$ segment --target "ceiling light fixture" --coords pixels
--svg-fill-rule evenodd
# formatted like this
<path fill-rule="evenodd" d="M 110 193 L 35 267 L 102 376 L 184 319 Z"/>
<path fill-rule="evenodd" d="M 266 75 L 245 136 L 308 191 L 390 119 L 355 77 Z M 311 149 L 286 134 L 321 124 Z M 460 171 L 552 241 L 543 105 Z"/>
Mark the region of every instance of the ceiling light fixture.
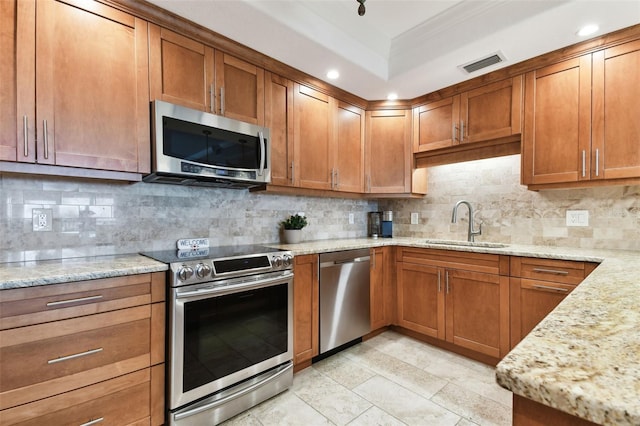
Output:
<path fill-rule="evenodd" d="M 387 95 L 387 100 L 393 101 L 398 99 L 398 97 L 397 93 L 392 92 Z"/>
<path fill-rule="evenodd" d="M 580 28 L 576 34 L 581 37 L 583 37 L 591 35 L 595 33 L 599 30 L 599 26 L 595 24 L 589 24 Z"/>
<path fill-rule="evenodd" d="M 339 77 L 339 73 L 337 70 L 333 69 L 331 70 L 329 70 L 326 75 L 328 79 L 334 80 L 338 78 Z"/>
<path fill-rule="evenodd" d="M 366 0 L 355 0 L 360 4 L 358 8 L 358 15 L 360 16 L 364 16 L 366 11 L 365 6 L 364 4 Z"/>

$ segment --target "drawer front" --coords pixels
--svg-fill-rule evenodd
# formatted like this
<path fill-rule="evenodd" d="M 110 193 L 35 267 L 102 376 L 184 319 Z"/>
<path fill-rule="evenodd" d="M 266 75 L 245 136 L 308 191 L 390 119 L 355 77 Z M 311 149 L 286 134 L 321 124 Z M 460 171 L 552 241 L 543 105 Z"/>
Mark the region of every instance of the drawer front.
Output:
<path fill-rule="evenodd" d="M 548 259 L 526 258 L 512 257 L 512 276 L 567 284 L 580 284 L 588 273 L 585 270 L 585 262 Z"/>
<path fill-rule="evenodd" d="M 6 290 L 0 292 L 0 330 L 8 329 L 109 311 L 147 304 L 157 301 L 164 300 L 164 273 L 154 273 L 67 283 L 61 284 Z M 161 297 L 156 295 L 161 293 Z"/>
<path fill-rule="evenodd" d="M 0 408 L 7 408 L 75 389 L 150 366 L 152 310 L 150 305 L 128 309 L 0 332 Z"/>
<path fill-rule="evenodd" d="M 399 251 L 398 260 L 406 263 L 410 263 L 434 266 L 439 266 L 457 269 L 496 274 L 508 274 L 508 257 L 493 254 L 453 251 L 455 250 L 435 249 L 402 247 Z"/>
<path fill-rule="evenodd" d="M 147 424 L 150 416 L 151 396 L 151 375 L 148 368 L 122 376 L 80 389 L 9 409 L 0 411 L 0 424 L 7 426 L 11 425 L 30 426 L 71 424 L 78 425 L 129 425 L 146 419 Z"/>

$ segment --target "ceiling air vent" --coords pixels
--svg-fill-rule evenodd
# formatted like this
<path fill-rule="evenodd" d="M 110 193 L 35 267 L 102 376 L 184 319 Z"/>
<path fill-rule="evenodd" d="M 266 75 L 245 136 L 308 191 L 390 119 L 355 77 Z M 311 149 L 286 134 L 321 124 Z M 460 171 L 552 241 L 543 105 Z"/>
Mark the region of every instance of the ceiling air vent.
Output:
<path fill-rule="evenodd" d="M 457 67 L 463 70 L 467 73 L 471 73 L 498 63 L 506 61 L 504 54 L 499 51 L 484 57 L 459 66 Z"/>

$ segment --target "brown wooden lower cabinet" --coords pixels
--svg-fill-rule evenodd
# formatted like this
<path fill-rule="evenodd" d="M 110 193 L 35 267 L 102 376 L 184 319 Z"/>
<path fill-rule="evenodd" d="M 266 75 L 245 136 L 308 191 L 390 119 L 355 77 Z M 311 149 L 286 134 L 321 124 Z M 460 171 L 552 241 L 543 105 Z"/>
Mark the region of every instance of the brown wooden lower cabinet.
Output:
<path fill-rule="evenodd" d="M 373 331 L 392 324 L 395 322 L 395 298 L 396 294 L 395 287 L 394 271 L 395 257 L 395 247 L 386 246 L 388 247 L 378 247 L 370 249 L 370 263 L 371 267 L 370 280 L 370 312 L 371 330 Z"/>
<path fill-rule="evenodd" d="M 496 360 L 501 358 L 509 351 L 509 294 L 508 257 L 496 255 L 413 248 L 399 248 L 397 267 L 397 324 L 402 327 L 455 345 L 491 357 Z"/>
<path fill-rule="evenodd" d="M 294 339 L 294 365 L 303 366 L 310 363 L 312 358 L 319 354 L 319 258 L 317 254 L 311 255 L 302 255 L 294 257 L 294 299 L 293 303 Z"/>
<path fill-rule="evenodd" d="M 511 265 L 510 292 L 510 306 L 511 348 L 519 342 L 571 292 L 572 292 L 579 283 L 594 270 L 597 264 L 588 262 L 519 257 L 513 256 L 510 261 Z"/>
<path fill-rule="evenodd" d="M 553 408 L 514 394 L 513 397 L 513 426 L 594 426 L 597 424 L 587 420 L 576 417 Z"/>
<path fill-rule="evenodd" d="M 0 424 L 53 424 L 84 423 L 102 418 L 107 424 L 162 424 L 164 420 L 164 375 L 165 285 L 164 272 L 131 276 L 0 291 L 2 317 L 0 338 Z"/>

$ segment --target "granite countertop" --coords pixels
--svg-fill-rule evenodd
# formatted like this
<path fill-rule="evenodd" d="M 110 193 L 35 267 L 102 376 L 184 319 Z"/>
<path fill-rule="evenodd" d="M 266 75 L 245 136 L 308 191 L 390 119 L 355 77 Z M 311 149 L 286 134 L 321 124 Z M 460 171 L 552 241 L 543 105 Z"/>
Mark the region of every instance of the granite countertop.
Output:
<path fill-rule="evenodd" d="M 295 255 L 313 254 L 332 251 L 393 245 L 445 249 L 461 251 L 594 262 L 601 263 L 575 290 L 497 365 L 496 376 L 499 384 L 517 394 L 532 400 L 599 424 L 640 425 L 640 292 L 640 252 L 558 247 L 510 245 L 502 247 L 483 246 L 482 241 L 473 246 L 450 246 L 439 244 L 438 240 L 407 238 L 380 239 L 360 238 L 354 239 L 313 241 L 290 245 L 270 244 L 271 247 L 292 250 Z M 167 270 L 167 265 L 137 254 L 108 256 L 0 264 L 0 289 L 15 288 Z"/>
<path fill-rule="evenodd" d="M 30 261 L 5 263 L 0 263 L 0 290 L 44 285 L 86 280 L 104 278 L 162 271 L 168 270 L 168 265 L 137 254 L 124 255 L 83 257 L 54 260 Z"/>

